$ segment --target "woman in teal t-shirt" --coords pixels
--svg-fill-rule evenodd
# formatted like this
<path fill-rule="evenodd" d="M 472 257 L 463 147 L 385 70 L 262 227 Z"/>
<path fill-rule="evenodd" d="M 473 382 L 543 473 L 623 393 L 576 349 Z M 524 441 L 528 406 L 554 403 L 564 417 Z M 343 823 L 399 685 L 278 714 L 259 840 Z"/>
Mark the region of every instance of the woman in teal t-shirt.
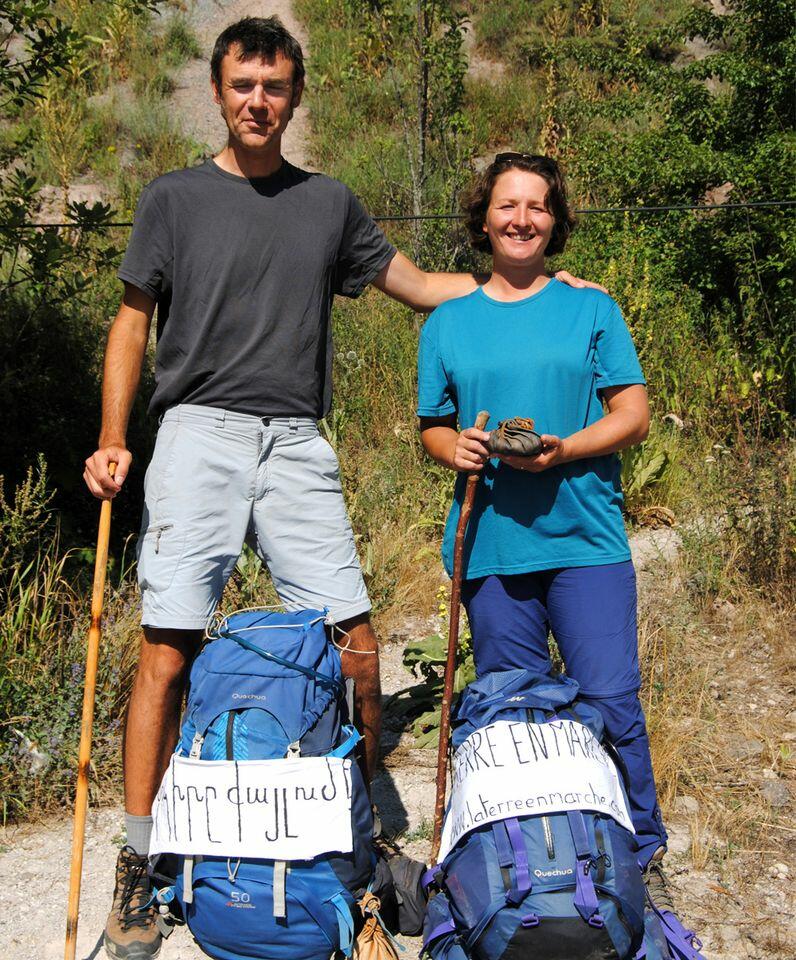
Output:
<path fill-rule="evenodd" d="M 639 698 L 635 578 L 622 516 L 619 451 L 646 438 L 649 416 L 645 383 L 629 333 L 616 303 L 598 290 L 569 288 L 546 273 L 545 257 L 562 251 L 574 224 L 561 171 L 552 159 L 522 154 L 501 154 L 479 177 L 464 203 L 472 245 L 493 255 L 491 278 L 471 295 L 446 302 L 434 311 L 422 329 L 418 366 L 420 427 L 424 448 L 438 463 L 460 472 L 443 542 L 443 560 L 451 573 L 453 542 L 467 471 L 482 473 L 465 542 L 462 596 L 471 624 L 477 673 L 520 667 L 549 671 L 548 630 L 553 630 L 569 675 L 578 681 L 583 697 L 602 712 L 607 732 L 628 767 L 630 806 L 641 854 L 659 902 L 667 899 L 659 863 L 667 838 L 657 801 L 645 721 Z M 503 457 L 491 460 L 484 444 L 488 434 L 471 426 L 481 408 L 491 411 L 490 425 L 514 416 L 532 417 L 542 435 L 543 451 L 532 460 Z"/>

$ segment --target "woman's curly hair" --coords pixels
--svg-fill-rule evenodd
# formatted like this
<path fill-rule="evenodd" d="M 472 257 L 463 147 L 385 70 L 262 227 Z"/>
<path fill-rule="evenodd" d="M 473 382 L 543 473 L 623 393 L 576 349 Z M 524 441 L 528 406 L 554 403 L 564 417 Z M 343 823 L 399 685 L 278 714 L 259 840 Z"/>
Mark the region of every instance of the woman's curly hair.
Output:
<path fill-rule="evenodd" d="M 554 223 L 551 238 L 544 252 L 545 256 L 551 256 L 562 252 L 575 226 L 575 219 L 568 202 L 566 185 L 563 172 L 555 160 L 546 156 L 515 153 L 497 155 L 494 161 L 482 171 L 462 197 L 461 204 L 471 245 L 474 249 L 492 254 L 492 246 L 487 234 L 483 229 L 493 189 L 498 176 L 510 169 L 517 169 L 536 174 L 547 182 L 548 190 L 545 202 L 546 207 L 553 217 Z"/>

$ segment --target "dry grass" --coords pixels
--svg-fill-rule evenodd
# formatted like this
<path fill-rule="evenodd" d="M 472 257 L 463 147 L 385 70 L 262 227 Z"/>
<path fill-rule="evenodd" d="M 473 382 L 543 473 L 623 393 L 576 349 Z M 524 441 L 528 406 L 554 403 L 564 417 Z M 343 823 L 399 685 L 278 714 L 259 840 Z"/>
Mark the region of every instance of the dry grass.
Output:
<path fill-rule="evenodd" d="M 791 645 L 794 609 L 783 587 L 772 597 L 749 589 L 733 602 L 694 597 L 689 586 L 689 559 L 653 575 L 643 591 L 640 618 L 640 652 L 645 680 L 643 693 L 658 787 L 665 819 L 681 814 L 689 821 L 693 867 L 720 866 L 734 881 L 749 880 L 761 853 L 785 857 L 796 787 L 796 768 L 792 744 L 793 723 L 787 719 L 796 680 L 796 658 Z M 791 792 L 791 803 L 780 805 L 765 793 L 772 784 L 784 784 Z"/>
<path fill-rule="evenodd" d="M 437 589 L 444 576 L 440 564 L 438 548 L 430 546 L 424 533 L 416 528 L 405 529 L 397 525 L 392 525 L 379 531 L 373 542 L 373 569 L 378 572 L 389 563 L 394 581 L 392 592 L 392 602 L 382 611 L 378 611 L 374 619 L 379 636 L 387 636 L 409 616 L 427 616 L 435 612 L 437 605 Z"/>

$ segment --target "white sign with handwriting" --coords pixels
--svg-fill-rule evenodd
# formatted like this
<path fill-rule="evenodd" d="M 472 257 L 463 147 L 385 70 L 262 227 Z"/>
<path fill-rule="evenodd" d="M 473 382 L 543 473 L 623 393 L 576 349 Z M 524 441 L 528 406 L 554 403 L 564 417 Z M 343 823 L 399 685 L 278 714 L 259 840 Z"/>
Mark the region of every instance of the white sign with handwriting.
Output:
<path fill-rule="evenodd" d="M 451 777 L 451 798 L 443 829 L 439 861 L 443 859 L 463 835 L 480 826 L 503 819 L 578 810 L 592 810 L 608 815 L 632 832 L 633 828 L 614 763 L 587 727 L 568 718 L 543 723 L 498 721 L 472 733 L 454 753 Z"/>
<path fill-rule="evenodd" d="M 329 852 L 352 852 L 351 809 L 351 760 L 333 757 L 304 757 L 272 760 L 212 761 L 173 756 L 152 807 L 153 827 L 149 856 L 163 852 L 304 861 Z"/>

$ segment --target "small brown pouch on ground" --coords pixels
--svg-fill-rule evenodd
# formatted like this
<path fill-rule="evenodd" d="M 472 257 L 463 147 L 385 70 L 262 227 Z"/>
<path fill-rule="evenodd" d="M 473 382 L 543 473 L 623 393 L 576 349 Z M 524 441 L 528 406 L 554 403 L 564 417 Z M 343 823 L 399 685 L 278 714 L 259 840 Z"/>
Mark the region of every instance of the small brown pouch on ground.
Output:
<path fill-rule="evenodd" d="M 353 960 L 398 960 L 398 954 L 393 940 L 380 921 L 378 913 L 380 906 L 380 901 L 374 894 L 367 892 L 357 903 L 365 919 L 364 925 L 356 939 L 353 952 Z"/>
<path fill-rule="evenodd" d="M 489 433 L 486 445 L 491 454 L 525 457 L 535 457 L 542 451 L 542 442 L 539 434 L 534 431 L 534 420 L 529 418 L 516 417 L 506 420 L 500 421 L 497 428 Z"/>

